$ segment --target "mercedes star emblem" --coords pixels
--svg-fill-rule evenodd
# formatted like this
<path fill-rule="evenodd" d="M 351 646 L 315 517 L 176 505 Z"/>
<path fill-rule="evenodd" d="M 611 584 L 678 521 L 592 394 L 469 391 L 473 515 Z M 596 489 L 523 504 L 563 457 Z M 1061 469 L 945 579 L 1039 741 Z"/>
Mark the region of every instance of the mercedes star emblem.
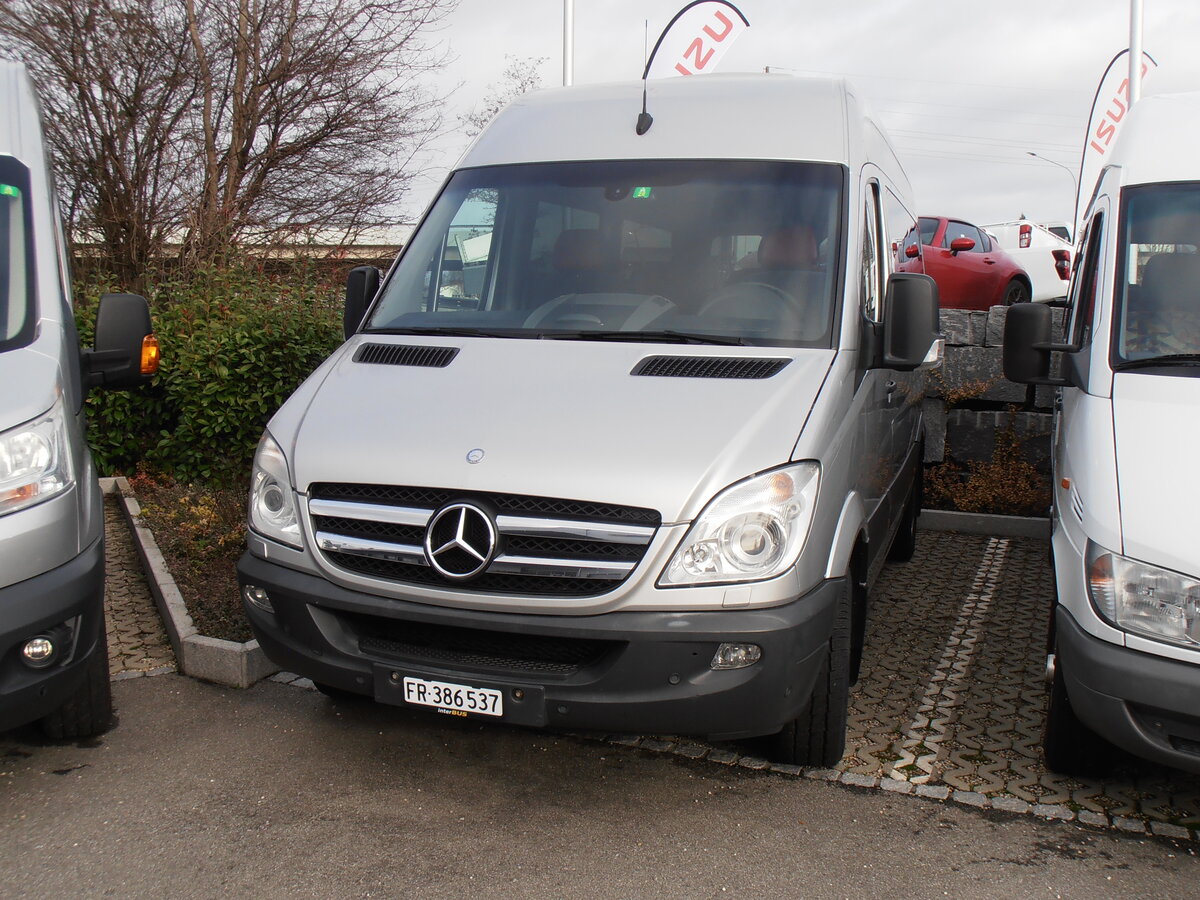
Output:
<path fill-rule="evenodd" d="M 469 503 L 458 502 L 447 505 L 434 514 L 427 527 L 424 539 L 424 550 L 431 566 L 445 578 L 460 581 L 470 579 L 482 573 L 494 558 L 497 548 L 497 531 L 491 517 L 481 509 Z"/>

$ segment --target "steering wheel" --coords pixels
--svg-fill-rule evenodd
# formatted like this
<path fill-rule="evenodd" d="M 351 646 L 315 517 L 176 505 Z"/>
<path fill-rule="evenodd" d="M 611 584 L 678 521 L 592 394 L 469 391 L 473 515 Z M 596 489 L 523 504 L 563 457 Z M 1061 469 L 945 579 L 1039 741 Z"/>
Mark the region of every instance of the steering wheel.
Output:
<path fill-rule="evenodd" d="M 785 318 L 797 315 L 797 305 L 793 297 L 774 285 L 761 282 L 743 282 L 724 286 L 700 309 L 699 315 L 745 315 L 747 311 L 760 313 L 760 318 L 775 318 L 782 322 Z M 731 307 L 726 313 L 722 311 L 722 307 Z M 760 309 L 765 304 L 770 308 Z"/>
<path fill-rule="evenodd" d="M 540 327 L 557 328 L 571 328 L 583 326 L 604 326 L 603 320 L 596 316 L 591 314 L 575 312 L 566 312 L 559 315 L 552 315 L 542 322 Z"/>

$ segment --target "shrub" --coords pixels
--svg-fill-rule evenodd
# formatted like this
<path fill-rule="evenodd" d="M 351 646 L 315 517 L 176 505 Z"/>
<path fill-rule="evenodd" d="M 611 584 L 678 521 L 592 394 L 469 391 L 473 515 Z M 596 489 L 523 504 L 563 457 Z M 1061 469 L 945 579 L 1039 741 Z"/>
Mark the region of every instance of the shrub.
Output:
<path fill-rule="evenodd" d="M 156 282 L 149 298 L 156 332 L 162 348 L 162 368 L 150 385 L 130 392 L 92 392 L 87 399 L 90 440 L 101 473 L 131 472 L 140 462 L 185 482 L 200 480 L 227 483 L 248 471 L 253 451 L 267 420 L 290 393 L 342 341 L 340 290 L 327 278 L 319 278 L 311 267 L 302 263 L 285 273 L 269 275 L 247 268 L 199 272 L 186 281 L 168 275 Z M 76 288 L 76 316 L 85 345 L 90 342 L 99 295 L 117 286 L 98 278 Z"/>
<path fill-rule="evenodd" d="M 235 566 L 245 542 L 245 481 L 227 488 L 179 483 L 167 476 L 140 471 L 129 479 L 143 512 L 187 606 L 195 626 L 202 635 L 240 642 L 250 640 L 252 636 L 241 607 Z"/>
<path fill-rule="evenodd" d="M 1022 456 L 1021 443 L 1016 431 L 1014 410 L 1010 409 L 1006 427 L 995 432 L 992 459 L 984 461 L 971 460 L 965 465 L 952 460 L 932 466 L 926 472 L 925 487 L 932 507 L 954 509 L 966 512 L 978 512 L 1013 515 L 1045 516 L 1050 504 L 1049 482 Z"/>

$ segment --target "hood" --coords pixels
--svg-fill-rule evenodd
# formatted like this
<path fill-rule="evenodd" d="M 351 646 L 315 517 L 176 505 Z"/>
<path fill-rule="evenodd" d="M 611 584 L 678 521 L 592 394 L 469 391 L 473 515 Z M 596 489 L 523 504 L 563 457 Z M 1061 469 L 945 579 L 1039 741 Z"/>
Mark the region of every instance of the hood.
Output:
<path fill-rule="evenodd" d="M 295 398 L 308 404 L 288 451 L 297 487 L 303 492 L 314 482 L 353 482 L 515 493 L 658 509 L 665 523 L 690 520 L 717 490 L 748 475 L 787 462 L 833 358 L 832 350 L 661 345 L 583 341 L 470 338 L 445 339 L 361 335 L 347 343 L 325 369 L 323 383 Z M 644 358 L 662 356 L 789 360 L 787 365 L 767 379 L 636 376 L 630 373 Z M 458 354 L 442 369 L 354 362 L 355 351 L 363 342 L 457 348 Z M 469 464 L 467 455 L 482 449 L 482 460 Z"/>
<path fill-rule="evenodd" d="M 0 352 L 0 385 L 21 386 L 20 390 L 7 389 L 0 396 L 0 432 L 6 431 L 35 418 L 46 412 L 54 403 L 58 395 L 58 365 L 56 360 L 30 346 Z"/>
<path fill-rule="evenodd" d="M 1200 577 L 1200 544 L 1196 538 L 1195 511 L 1200 505 L 1200 467 L 1197 454 L 1200 437 L 1200 378 L 1117 372 L 1113 382 L 1113 412 L 1118 484 L 1124 553 L 1141 561 Z"/>

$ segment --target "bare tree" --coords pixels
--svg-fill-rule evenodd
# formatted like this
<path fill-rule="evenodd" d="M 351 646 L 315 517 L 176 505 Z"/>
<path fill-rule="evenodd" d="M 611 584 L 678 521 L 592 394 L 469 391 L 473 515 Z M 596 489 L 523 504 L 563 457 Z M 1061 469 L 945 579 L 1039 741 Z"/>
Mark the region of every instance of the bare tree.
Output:
<path fill-rule="evenodd" d="M 236 247 L 322 231 L 352 236 L 365 226 L 398 222 L 400 201 L 414 173 L 404 166 L 439 125 L 437 100 L 425 91 L 419 77 L 442 62 L 427 37 L 458 0 L 10 0 L 0 3 L 0 46 L 27 60 L 43 93 L 62 190 L 77 230 L 96 234 L 120 275 L 137 274 L 170 243 L 182 243 L 182 260 L 193 265 L 223 261 Z"/>
<path fill-rule="evenodd" d="M 136 0 L 118 5 L 102 0 L 35 0 L 0 5 L 0 47 L 24 57 L 41 91 L 47 136 L 54 154 L 70 239 L 85 234 L 100 244 L 121 278 L 133 280 L 161 249 L 168 235 L 178 230 L 186 202 L 189 158 L 182 137 L 196 89 L 188 69 L 183 16 L 153 0 Z"/>
<path fill-rule="evenodd" d="M 480 105 L 467 114 L 460 117 L 459 122 L 466 137 L 473 137 L 479 134 L 503 107 L 519 96 L 541 86 L 541 76 L 539 72 L 541 65 L 547 61 L 547 57 L 531 57 L 519 58 L 506 55 L 507 65 L 498 84 L 491 87 Z"/>

